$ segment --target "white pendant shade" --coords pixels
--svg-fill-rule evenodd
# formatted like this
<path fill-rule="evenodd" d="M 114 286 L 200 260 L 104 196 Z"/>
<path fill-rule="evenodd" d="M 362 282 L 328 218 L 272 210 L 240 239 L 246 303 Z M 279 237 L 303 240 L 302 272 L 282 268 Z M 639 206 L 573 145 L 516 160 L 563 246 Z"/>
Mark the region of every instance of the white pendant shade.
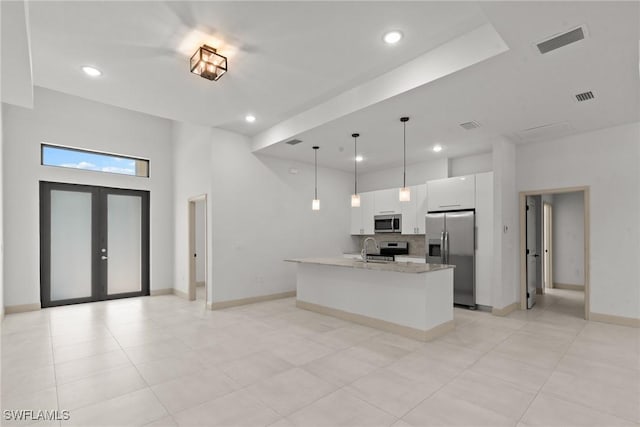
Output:
<path fill-rule="evenodd" d="M 399 201 L 402 202 L 408 202 L 411 200 L 410 195 L 410 188 L 408 187 L 404 187 L 399 189 Z"/>
<path fill-rule="evenodd" d="M 358 194 L 353 194 L 351 197 L 351 207 L 360 207 L 360 195 Z"/>
<path fill-rule="evenodd" d="M 312 210 L 317 211 L 321 210 L 320 209 L 320 200 L 318 199 L 313 199 L 312 204 Z"/>

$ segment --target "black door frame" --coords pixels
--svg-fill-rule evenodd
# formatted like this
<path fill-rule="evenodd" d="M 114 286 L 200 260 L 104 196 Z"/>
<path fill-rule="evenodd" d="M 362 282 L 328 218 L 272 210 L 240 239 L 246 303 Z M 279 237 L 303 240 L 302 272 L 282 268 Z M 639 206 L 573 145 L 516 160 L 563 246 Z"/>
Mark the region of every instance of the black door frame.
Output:
<path fill-rule="evenodd" d="M 150 195 L 148 191 L 52 182 L 40 181 L 40 296 L 42 308 L 81 303 L 150 295 L 150 256 L 150 224 L 149 205 Z M 51 190 L 73 191 L 91 194 L 92 206 L 91 248 L 93 255 L 91 263 L 92 278 L 91 289 L 92 296 L 52 301 L 50 277 L 51 267 Z M 107 290 L 108 281 L 106 264 L 100 258 L 102 254 L 101 249 L 106 247 L 108 255 L 107 240 L 107 197 L 110 194 L 141 196 L 141 291 L 108 295 Z"/>

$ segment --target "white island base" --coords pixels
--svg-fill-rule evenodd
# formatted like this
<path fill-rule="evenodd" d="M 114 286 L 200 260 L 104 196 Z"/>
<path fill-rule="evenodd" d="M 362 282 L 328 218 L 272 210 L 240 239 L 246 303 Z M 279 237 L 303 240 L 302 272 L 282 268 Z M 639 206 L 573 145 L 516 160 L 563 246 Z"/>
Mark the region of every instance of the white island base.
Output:
<path fill-rule="evenodd" d="M 360 261 L 340 259 L 299 259 L 290 261 L 298 262 L 297 277 L 297 306 L 306 309 L 423 341 L 431 340 L 454 329 L 453 312 L 453 266 L 421 264 L 400 263 L 384 264 L 365 264 Z"/>

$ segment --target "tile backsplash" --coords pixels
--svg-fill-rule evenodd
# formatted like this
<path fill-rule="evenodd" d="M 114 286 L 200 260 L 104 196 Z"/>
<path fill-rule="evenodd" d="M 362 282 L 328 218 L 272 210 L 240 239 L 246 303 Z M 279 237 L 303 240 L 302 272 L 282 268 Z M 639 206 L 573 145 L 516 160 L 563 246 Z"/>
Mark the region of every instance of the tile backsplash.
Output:
<path fill-rule="evenodd" d="M 372 236 L 379 242 L 394 241 L 405 241 L 409 242 L 409 255 L 425 256 L 426 252 L 425 243 L 425 235 L 402 235 L 399 233 L 380 233 Z M 354 253 L 362 249 L 362 244 L 365 238 L 371 236 L 351 236 L 355 246 Z"/>

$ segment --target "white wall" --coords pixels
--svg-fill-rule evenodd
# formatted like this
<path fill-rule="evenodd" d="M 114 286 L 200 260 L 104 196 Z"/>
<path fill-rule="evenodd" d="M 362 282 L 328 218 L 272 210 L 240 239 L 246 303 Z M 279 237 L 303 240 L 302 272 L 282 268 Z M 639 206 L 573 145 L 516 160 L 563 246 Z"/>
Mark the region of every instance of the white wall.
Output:
<path fill-rule="evenodd" d="M 492 307 L 499 309 L 504 308 L 519 300 L 519 283 L 517 265 L 519 261 L 518 252 L 518 202 L 515 183 L 516 169 L 515 165 L 516 149 L 514 145 L 502 137 L 493 143 L 494 191 L 494 259 L 493 267 L 494 271 L 494 285 L 492 291 Z"/>
<path fill-rule="evenodd" d="M 337 256 L 352 249 L 352 241 L 349 235 L 352 174 L 322 168 L 318 169 L 318 195 L 321 201 L 321 209 L 318 213 L 311 210 L 314 186 L 314 166 L 253 154 L 250 150 L 248 139 L 238 134 L 213 128 L 176 123 L 173 132 L 174 146 L 176 218 L 176 288 L 187 293 L 188 279 L 187 198 L 203 194 L 208 194 L 209 245 L 208 272 L 209 301 L 217 302 L 285 292 L 295 290 L 295 264 L 285 263 L 283 259 L 315 256 Z M 289 173 L 291 167 L 300 172 L 295 175 Z"/>
<path fill-rule="evenodd" d="M 358 190 L 362 192 L 401 187 L 403 182 L 403 168 L 399 167 L 378 171 L 359 174 L 358 183 Z M 444 158 L 433 161 L 407 165 L 407 186 L 422 184 L 429 180 L 444 178 L 448 177 L 448 168 L 449 164 L 448 159 Z"/>
<path fill-rule="evenodd" d="M 553 279 L 554 283 L 568 284 L 584 286 L 584 201 L 583 192 L 560 193 L 554 196 L 553 213 Z"/>
<path fill-rule="evenodd" d="M 489 172 L 493 170 L 493 156 L 491 152 L 481 154 L 449 159 L 449 177 L 452 177 Z"/>
<path fill-rule="evenodd" d="M 213 177 L 212 203 L 213 219 L 213 301 L 223 301 L 295 290 L 295 265 L 283 261 L 283 259 L 318 256 L 341 256 L 342 252 L 352 250 L 353 243 L 349 234 L 350 224 L 350 200 L 353 176 L 349 173 L 323 168 L 318 168 L 318 196 L 321 202 L 321 210 L 314 212 L 311 207 L 314 191 L 314 166 L 265 156 L 256 156 L 251 152 L 248 140 L 240 135 L 213 129 L 212 171 Z M 289 173 L 290 168 L 297 168 L 300 173 L 293 175 Z"/>
<path fill-rule="evenodd" d="M 3 202 L 4 198 L 3 193 L 3 150 L 4 152 L 3 143 L 4 136 L 3 125 L 3 104 L 0 102 L 0 323 L 4 317 L 4 247 L 3 224 Z"/>
<path fill-rule="evenodd" d="M 205 257 L 206 237 L 205 220 L 206 208 L 205 210 L 206 205 L 204 201 L 199 201 L 195 203 L 195 249 L 196 257 L 195 264 L 196 282 L 205 282 L 206 261 Z"/>
<path fill-rule="evenodd" d="M 211 210 L 212 158 L 212 128 L 175 122 L 172 128 L 174 180 L 173 187 L 175 204 L 174 205 L 175 265 L 174 288 L 184 293 L 188 292 L 189 259 L 188 230 L 188 199 L 203 195 L 207 195 L 207 221 L 209 225 L 209 232 L 206 237 L 207 253 L 207 265 L 212 266 Z M 212 271 L 210 267 L 207 272 L 208 299 L 211 299 Z"/>
<path fill-rule="evenodd" d="M 518 146 L 516 160 L 517 191 L 523 191 L 580 186 L 590 186 L 590 312 L 636 318 L 640 317 L 640 214 L 640 123 L 629 124 L 571 136 L 541 143 L 535 143 Z"/>
<path fill-rule="evenodd" d="M 39 269 L 39 180 L 147 190 L 151 192 L 151 262 L 150 281 L 152 290 L 172 287 L 173 267 L 173 234 L 166 231 L 172 229 L 173 215 L 171 144 L 171 128 L 170 121 L 90 101 L 41 88 L 35 88 L 35 106 L 33 110 L 7 105 L 3 108 L 4 130 L 4 182 L 5 262 L 5 306 L 40 303 Z M 65 145 L 146 158 L 150 161 L 150 178 L 145 178 L 44 166 L 40 165 L 40 146 L 42 142 Z"/>

